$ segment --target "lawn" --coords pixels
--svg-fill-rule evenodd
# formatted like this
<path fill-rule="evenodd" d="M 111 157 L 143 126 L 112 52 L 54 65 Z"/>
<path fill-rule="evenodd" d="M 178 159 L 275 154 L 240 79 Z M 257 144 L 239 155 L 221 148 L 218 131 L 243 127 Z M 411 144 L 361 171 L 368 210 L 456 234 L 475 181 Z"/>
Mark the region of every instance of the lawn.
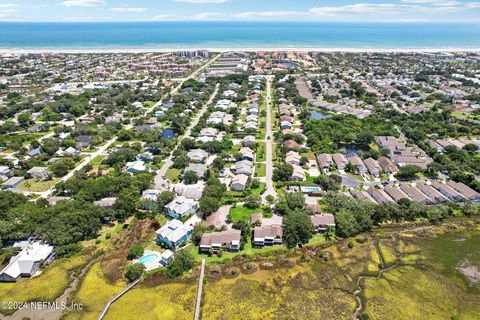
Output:
<path fill-rule="evenodd" d="M 255 163 L 255 176 L 258 177 L 265 177 L 266 173 L 266 164 L 264 163 Z"/>
<path fill-rule="evenodd" d="M 262 162 L 266 161 L 266 155 L 265 151 L 266 145 L 265 147 L 265 142 L 259 141 L 257 142 L 256 153 L 256 161 L 258 162 Z"/>
<path fill-rule="evenodd" d="M 173 168 L 169 168 L 171 169 L 168 169 L 165 175 L 170 181 L 175 182 L 177 181 L 179 176 L 181 172 L 181 170 Z"/>
<path fill-rule="evenodd" d="M 19 184 L 17 188 L 21 190 L 35 192 L 42 192 L 47 191 L 52 187 L 56 185 L 60 180 L 60 178 L 55 178 L 57 179 L 48 180 L 44 180 L 28 179 Z M 30 182 L 30 186 L 26 185 Z"/>
<path fill-rule="evenodd" d="M 250 209 L 243 206 L 236 206 L 231 208 L 229 213 L 231 218 L 232 222 L 237 222 L 243 220 L 245 220 L 250 221 L 250 217 L 254 214 L 252 213 L 261 212 L 263 211 L 259 208 L 255 209 Z"/>
<path fill-rule="evenodd" d="M 261 182 L 260 184 L 259 182 L 259 187 L 254 189 L 251 189 L 252 194 L 257 196 L 261 194 L 260 193 L 265 189 L 265 183 Z"/>
<path fill-rule="evenodd" d="M 97 167 L 100 166 L 103 160 L 107 156 L 101 155 L 99 155 L 95 157 L 90 163 L 93 167 Z"/>

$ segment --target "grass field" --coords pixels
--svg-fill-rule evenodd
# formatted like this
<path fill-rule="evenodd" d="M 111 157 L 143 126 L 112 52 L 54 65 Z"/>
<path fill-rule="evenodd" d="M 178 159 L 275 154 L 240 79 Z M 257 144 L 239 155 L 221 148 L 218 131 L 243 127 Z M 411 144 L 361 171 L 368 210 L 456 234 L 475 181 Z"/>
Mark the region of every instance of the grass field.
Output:
<path fill-rule="evenodd" d="M 168 169 L 165 175 L 170 181 L 175 182 L 177 181 L 179 176 L 181 172 L 179 169 L 171 168 L 169 169 Z"/>
<path fill-rule="evenodd" d="M 266 161 L 266 155 L 265 151 L 266 145 L 265 147 L 265 142 L 261 141 L 259 141 L 257 142 L 256 153 L 256 159 L 254 159 L 258 162 L 262 162 Z"/>
<path fill-rule="evenodd" d="M 250 209 L 243 206 L 235 206 L 230 209 L 230 217 L 232 221 L 233 222 L 237 222 L 243 220 L 244 220 L 250 221 L 250 217 L 254 214 L 252 213 L 261 212 L 263 211 L 260 209 Z"/>
<path fill-rule="evenodd" d="M 106 320 L 123 319 L 131 319 L 130 315 L 137 315 L 142 314 L 141 319 L 148 320 L 160 319 L 165 320 L 188 320 L 193 319 L 195 305 L 196 291 L 196 285 L 177 283 L 170 283 L 151 287 L 141 286 L 130 291 L 113 304 L 105 318 Z"/>
<path fill-rule="evenodd" d="M 89 270 L 80 284 L 77 292 L 73 296 L 73 301 L 84 305 L 85 309 L 81 311 L 76 311 L 68 314 L 64 319 L 97 319 L 106 302 L 117 293 L 121 291 L 127 285 L 123 280 L 116 283 L 109 283 L 104 276 L 99 263 L 95 263 Z"/>
<path fill-rule="evenodd" d="M 266 185 L 264 184 L 266 183 L 260 182 L 259 185 L 259 187 L 254 189 L 251 189 L 251 191 L 253 195 L 258 195 L 256 196 L 260 195 L 260 193 L 264 190 Z"/>
<path fill-rule="evenodd" d="M 48 180 L 44 180 L 28 179 L 19 184 L 17 188 L 21 190 L 35 192 L 40 192 L 47 191 L 52 187 L 56 185 L 60 180 L 59 178 L 55 178 L 57 179 Z"/>
<path fill-rule="evenodd" d="M 258 177 L 265 177 L 266 173 L 266 164 L 264 163 L 255 163 L 255 176 Z"/>

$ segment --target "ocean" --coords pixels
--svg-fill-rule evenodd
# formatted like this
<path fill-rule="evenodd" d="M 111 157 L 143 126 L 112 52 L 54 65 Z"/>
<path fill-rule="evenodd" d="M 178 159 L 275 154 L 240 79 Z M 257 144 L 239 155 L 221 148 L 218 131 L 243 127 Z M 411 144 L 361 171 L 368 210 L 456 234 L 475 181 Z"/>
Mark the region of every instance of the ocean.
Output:
<path fill-rule="evenodd" d="M 129 22 L 107 23 L 40 23 L 0 22 L 0 49 L 120 49 L 215 48 L 272 48 L 287 49 L 291 48 L 388 49 L 421 49 L 425 48 L 444 49 L 480 49 L 480 24 L 374 23 L 274 22 Z"/>

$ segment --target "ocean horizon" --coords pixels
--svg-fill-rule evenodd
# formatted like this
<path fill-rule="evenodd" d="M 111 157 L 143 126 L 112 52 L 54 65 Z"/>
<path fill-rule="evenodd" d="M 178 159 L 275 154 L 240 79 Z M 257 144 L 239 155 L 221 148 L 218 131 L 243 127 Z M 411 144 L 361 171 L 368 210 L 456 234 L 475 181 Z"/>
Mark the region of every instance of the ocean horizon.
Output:
<path fill-rule="evenodd" d="M 0 22 L 0 49 L 86 50 L 143 49 L 221 48 L 258 48 L 283 49 L 304 48 L 347 49 L 351 48 L 368 50 L 373 49 L 450 49 L 480 49 L 480 24 L 384 23 L 296 22 L 237 22 L 217 21 L 213 22 L 185 21 L 162 22 L 59 22 L 51 23 L 29 22 Z"/>

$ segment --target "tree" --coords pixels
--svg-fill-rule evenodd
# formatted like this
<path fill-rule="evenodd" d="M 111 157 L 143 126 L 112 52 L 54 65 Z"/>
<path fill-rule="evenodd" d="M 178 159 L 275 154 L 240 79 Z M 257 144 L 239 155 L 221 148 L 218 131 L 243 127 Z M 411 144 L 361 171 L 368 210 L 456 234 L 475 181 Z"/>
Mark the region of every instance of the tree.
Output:
<path fill-rule="evenodd" d="M 140 196 L 137 189 L 129 188 L 128 189 L 124 189 L 120 192 L 114 205 L 114 209 L 116 210 L 116 216 L 119 220 L 123 220 L 129 216 L 133 214 L 138 206 Z"/>
<path fill-rule="evenodd" d="M 60 177 L 66 175 L 69 171 L 69 167 L 67 163 L 62 159 L 56 161 L 50 166 L 50 170 L 56 177 Z"/>
<path fill-rule="evenodd" d="M 235 223 L 232 226 L 233 229 L 241 230 L 242 241 L 245 243 L 246 242 L 247 242 L 251 234 L 251 229 L 250 225 L 248 221 L 239 221 Z"/>
<path fill-rule="evenodd" d="M 128 250 L 127 259 L 131 260 L 139 257 L 143 255 L 144 251 L 144 249 L 142 245 L 138 244 L 135 244 L 131 246 L 130 247 Z"/>
<path fill-rule="evenodd" d="M 312 237 L 315 231 L 310 219 L 309 215 L 302 211 L 297 210 L 289 213 L 284 217 L 283 224 L 283 238 L 288 248 L 292 248 L 302 244 L 306 244 Z"/>
<path fill-rule="evenodd" d="M 314 179 L 314 182 L 319 185 L 326 191 L 331 191 L 335 192 L 340 190 L 341 187 L 342 177 L 334 174 L 330 174 L 332 175 L 322 175 Z"/>
<path fill-rule="evenodd" d="M 221 170 L 224 168 L 225 162 L 221 157 L 217 157 L 213 160 L 212 165 L 212 167 L 220 171 Z"/>
<path fill-rule="evenodd" d="M 193 171 L 187 171 L 183 176 L 183 182 L 186 184 L 195 184 L 199 179 L 199 178 L 195 172 Z"/>
<path fill-rule="evenodd" d="M 400 167 L 396 175 L 397 178 L 400 179 L 411 180 L 417 178 L 417 174 L 423 171 L 422 170 L 421 168 L 415 165 L 406 165 L 401 167 Z"/>
<path fill-rule="evenodd" d="M 325 231 L 324 237 L 327 242 L 333 240 L 331 239 L 335 239 L 335 227 L 331 226 L 328 226 L 326 232 Z"/>
<path fill-rule="evenodd" d="M 303 193 L 299 192 L 296 192 L 292 193 L 287 193 L 285 197 L 286 202 L 290 210 L 298 209 L 301 209 L 305 207 L 305 197 Z"/>
<path fill-rule="evenodd" d="M 245 203 L 244 206 L 250 209 L 254 209 L 259 207 L 261 199 L 260 196 L 250 195 L 245 199 Z"/>
<path fill-rule="evenodd" d="M 355 235 L 359 232 L 359 230 L 356 219 L 355 218 L 352 213 L 344 209 L 341 209 L 341 210 L 337 212 L 335 216 L 336 224 L 336 233 L 341 237 L 349 237 Z"/>
<path fill-rule="evenodd" d="M 172 201 L 175 197 L 175 193 L 167 190 L 168 191 L 165 191 L 161 192 L 157 198 L 158 207 L 160 211 L 163 211 L 165 206 L 166 205 Z"/>
<path fill-rule="evenodd" d="M 175 254 L 174 259 L 168 264 L 166 274 L 170 277 L 177 277 L 188 271 L 193 267 L 194 263 L 194 259 L 191 253 L 187 250 L 181 250 Z"/>
<path fill-rule="evenodd" d="M 32 122 L 32 118 L 31 114 L 27 113 L 21 113 L 18 117 L 17 119 L 19 124 L 23 127 L 24 127 L 31 123 Z"/>
<path fill-rule="evenodd" d="M 220 202 L 218 198 L 207 196 L 206 197 L 202 197 L 199 202 L 199 206 L 201 210 L 205 216 L 208 216 L 218 210 L 220 206 Z"/>
<path fill-rule="evenodd" d="M 139 278 L 143 275 L 145 268 L 146 267 L 142 264 L 140 263 L 136 263 L 127 267 L 125 272 L 124 275 L 126 279 L 130 282 L 132 282 Z"/>
<path fill-rule="evenodd" d="M 273 180 L 276 181 L 288 181 L 292 175 L 293 173 L 293 166 L 289 164 L 281 164 L 277 166 L 273 173 Z"/>
<path fill-rule="evenodd" d="M 181 155 L 176 156 L 173 162 L 172 167 L 178 169 L 182 169 L 186 168 L 189 164 L 189 159 L 185 154 L 181 154 Z"/>

